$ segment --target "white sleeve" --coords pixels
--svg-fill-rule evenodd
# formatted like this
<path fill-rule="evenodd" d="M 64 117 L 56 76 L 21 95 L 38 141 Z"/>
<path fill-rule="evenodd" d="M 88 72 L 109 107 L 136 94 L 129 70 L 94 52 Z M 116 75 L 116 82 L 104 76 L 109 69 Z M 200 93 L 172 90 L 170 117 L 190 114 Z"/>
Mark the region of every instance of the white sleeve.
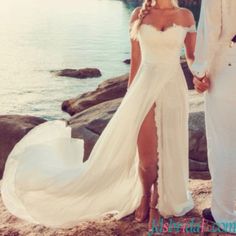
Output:
<path fill-rule="evenodd" d="M 221 33 L 222 15 L 222 0 L 202 0 L 201 12 L 198 27 L 197 35 L 197 39 L 195 53 L 195 59 L 190 69 L 194 75 L 201 78 L 207 73 L 212 60 L 214 56 L 215 50 Z"/>
<path fill-rule="evenodd" d="M 191 25 L 193 26 L 187 27 L 187 32 L 190 33 L 196 33 L 197 32 L 196 27 L 196 25 L 195 24 Z"/>

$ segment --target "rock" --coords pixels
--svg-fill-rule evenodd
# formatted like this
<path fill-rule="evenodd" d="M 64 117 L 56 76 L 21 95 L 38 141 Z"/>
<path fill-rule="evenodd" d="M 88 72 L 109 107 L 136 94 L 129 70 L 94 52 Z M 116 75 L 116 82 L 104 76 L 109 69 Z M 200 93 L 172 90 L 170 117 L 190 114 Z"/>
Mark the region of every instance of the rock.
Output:
<path fill-rule="evenodd" d="M 207 145 L 205 129 L 204 113 L 203 111 L 201 112 L 194 112 L 190 113 L 189 120 L 189 150 L 190 172 L 190 177 L 193 178 L 210 179 L 210 176 L 208 166 L 207 149 Z"/>
<path fill-rule="evenodd" d="M 185 77 L 188 88 L 190 90 L 194 89 L 193 80 L 193 76 L 190 70 L 189 69 L 188 65 L 186 61 L 186 59 L 182 58 L 181 61 L 182 70 L 183 70 Z"/>
<path fill-rule="evenodd" d="M 123 61 L 125 64 L 130 64 L 131 60 L 129 59 L 127 59 Z"/>
<path fill-rule="evenodd" d="M 190 171 L 208 171 L 208 164 L 207 162 L 203 162 L 197 161 L 190 159 L 189 161 Z"/>
<path fill-rule="evenodd" d="M 58 76 L 61 76 L 72 77 L 84 79 L 85 78 L 100 77 L 101 75 L 101 73 L 99 69 L 95 68 L 85 68 L 77 70 L 75 69 L 65 69 L 58 72 L 57 73 Z"/>
<path fill-rule="evenodd" d="M 130 75 L 126 74 L 112 79 L 109 79 L 101 83 L 95 91 L 85 93 L 75 98 L 67 100 L 62 103 L 62 110 L 70 114 L 71 115 L 73 115 L 89 108 L 97 104 L 110 100 L 123 97 L 125 94 L 127 90 L 128 76 Z"/>
<path fill-rule="evenodd" d="M 209 171 L 190 171 L 190 176 L 188 176 L 192 179 L 198 179 L 205 180 L 209 180 L 211 179 L 211 175 L 210 175 Z"/>
<path fill-rule="evenodd" d="M 121 102 L 122 98 L 118 98 L 110 101 L 103 102 L 97 105 L 91 107 L 75 115 L 68 120 L 70 125 L 72 128 L 72 137 L 76 138 L 80 138 L 84 139 L 85 145 L 84 161 L 85 160 L 87 160 L 90 153 L 94 145 L 105 127 L 117 109 L 119 105 Z"/>
<path fill-rule="evenodd" d="M 189 124 L 189 134 L 190 138 L 189 147 L 189 155 L 191 159 L 196 161 L 203 162 L 207 162 L 207 147 L 205 130 L 204 113 L 202 112 L 192 112 L 194 113 L 190 113 Z"/>
<path fill-rule="evenodd" d="M 17 142 L 27 133 L 34 127 L 46 121 L 44 119 L 31 116 L 9 115 L 3 115 L 5 116 L 0 116 L 0 148 L 0 178 L 1 180 L 2 176 L 5 165 L 6 160 L 9 154 Z"/>

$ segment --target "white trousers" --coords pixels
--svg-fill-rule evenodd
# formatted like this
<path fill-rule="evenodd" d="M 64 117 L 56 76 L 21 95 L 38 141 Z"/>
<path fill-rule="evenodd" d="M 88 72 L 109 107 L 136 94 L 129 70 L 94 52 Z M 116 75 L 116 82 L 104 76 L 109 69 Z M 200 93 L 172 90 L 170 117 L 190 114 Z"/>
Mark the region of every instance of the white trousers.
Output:
<path fill-rule="evenodd" d="M 221 46 L 215 58 L 211 72 L 211 88 L 205 97 L 206 99 L 206 127 L 208 147 L 208 152 L 209 166 L 213 182 L 212 191 L 212 213 L 215 220 L 219 223 L 221 228 L 229 232 L 236 232 L 236 213 L 235 209 L 236 203 L 236 127 L 236 46 L 230 48 L 227 44 L 222 46 Z"/>

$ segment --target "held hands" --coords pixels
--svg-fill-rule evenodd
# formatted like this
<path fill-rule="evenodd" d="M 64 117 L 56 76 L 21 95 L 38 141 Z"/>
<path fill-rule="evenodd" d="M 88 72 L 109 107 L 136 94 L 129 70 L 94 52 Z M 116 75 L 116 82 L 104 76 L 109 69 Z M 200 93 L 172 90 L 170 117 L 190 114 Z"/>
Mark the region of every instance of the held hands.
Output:
<path fill-rule="evenodd" d="M 203 78 L 199 78 L 195 76 L 194 75 L 193 81 L 194 87 L 197 92 L 202 93 L 209 89 L 210 87 L 210 82 L 209 77 L 208 79 L 205 75 Z"/>

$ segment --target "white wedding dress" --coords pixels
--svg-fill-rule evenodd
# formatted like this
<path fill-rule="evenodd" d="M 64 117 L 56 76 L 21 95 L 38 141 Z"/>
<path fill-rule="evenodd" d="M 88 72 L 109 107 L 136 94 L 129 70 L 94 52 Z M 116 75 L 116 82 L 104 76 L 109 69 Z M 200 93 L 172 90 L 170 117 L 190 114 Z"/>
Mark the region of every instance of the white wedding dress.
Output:
<path fill-rule="evenodd" d="M 142 62 L 134 80 L 113 117 L 105 128 L 93 149 L 88 160 L 82 163 L 84 150 L 83 140 L 71 138 L 71 128 L 66 125 L 65 121 L 59 120 L 45 122 L 31 130 L 21 141 L 17 143 L 10 154 L 6 163 L 1 191 L 4 204 L 10 212 L 18 217 L 31 222 L 53 227 L 70 227 L 76 225 L 81 221 L 97 219 L 111 212 L 117 220 L 134 212 L 139 205 L 142 195 L 142 188 L 138 173 L 138 164 L 139 160 L 137 146 L 137 139 L 140 127 L 146 115 L 154 103 L 156 103 L 155 117 L 158 132 L 159 172 L 158 184 L 159 198 L 158 209 L 164 217 L 184 215 L 193 208 L 193 202 L 188 189 L 188 96 L 186 82 L 180 64 L 180 56 L 186 35 L 191 28 L 174 25 L 162 32 L 158 30 L 152 25 L 142 24 L 139 30 L 138 36 L 142 53 Z"/>

